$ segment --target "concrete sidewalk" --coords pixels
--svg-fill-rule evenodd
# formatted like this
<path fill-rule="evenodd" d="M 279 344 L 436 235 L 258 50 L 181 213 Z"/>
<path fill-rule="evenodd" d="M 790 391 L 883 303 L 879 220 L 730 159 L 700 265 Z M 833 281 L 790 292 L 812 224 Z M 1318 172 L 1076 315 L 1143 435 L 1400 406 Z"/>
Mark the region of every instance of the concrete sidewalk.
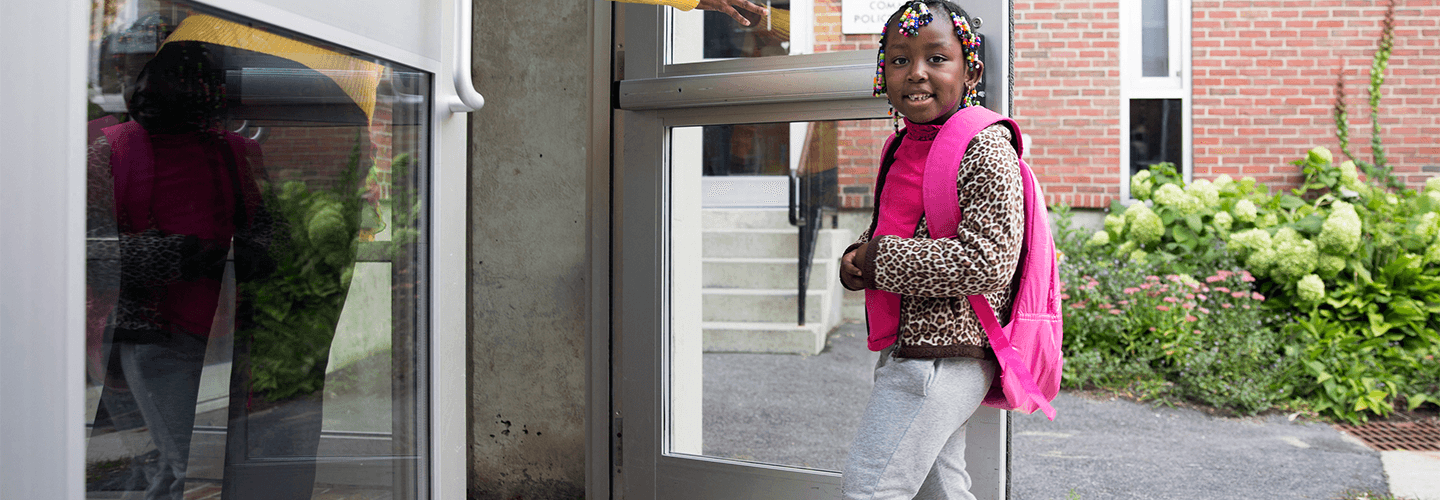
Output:
<path fill-rule="evenodd" d="M 1388 492 L 1386 469 L 1394 470 L 1392 483 L 1399 494 L 1406 476 L 1422 484 L 1440 482 L 1440 471 L 1421 467 L 1418 477 L 1382 464 L 1382 455 L 1326 424 L 1291 421 L 1283 416 L 1236 419 L 1212 417 L 1201 412 L 1105 398 L 1095 399 L 1064 391 L 1054 402 L 1060 416 L 1052 423 L 1040 415 L 1014 415 L 1012 435 L 1012 497 L 1016 499 L 1212 499 L 1218 494 L 1237 499 L 1334 499 L 1346 492 Z M 826 350 L 817 356 L 750 354 L 705 354 L 704 446 L 705 454 L 833 470 L 840 468 L 869 393 L 874 354 L 865 349 L 863 325 L 845 324 L 832 334 Z M 1421 462 L 1398 455 L 1399 463 L 1413 465 Z"/>

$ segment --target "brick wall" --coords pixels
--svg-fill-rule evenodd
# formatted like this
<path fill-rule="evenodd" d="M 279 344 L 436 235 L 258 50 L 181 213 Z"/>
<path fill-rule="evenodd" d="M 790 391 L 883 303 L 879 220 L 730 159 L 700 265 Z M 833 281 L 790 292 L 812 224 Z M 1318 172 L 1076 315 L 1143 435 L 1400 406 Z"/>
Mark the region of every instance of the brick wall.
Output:
<path fill-rule="evenodd" d="M 1025 160 L 1035 171 L 1047 194 L 1049 203 L 1063 203 L 1075 206 L 1108 206 L 1109 200 L 1119 195 L 1120 113 L 1119 102 L 1119 3 L 1112 0 L 1062 2 L 1022 1 L 1015 2 L 1015 62 L 1014 115 L 1021 128 L 1029 137 Z"/>
<path fill-rule="evenodd" d="M 1339 152 L 1332 117 L 1336 79 L 1344 67 L 1351 129 L 1351 151 L 1363 160 L 1370 160 L 1369 69 L 1384 12 L 1384 2 L 1349 0 L 1194 0 L 1192 4 L 1193 126 L 1194 178 L 1212 178 L 1222 174 L 1252 176 L 1276 189 L 1295 187 L 1301 178 L 1296 167 L 1289 163 L 1317 144 Z M 1068 1 L 1015 1 L 1015 116 L 1030 139 L 1025 156 L 1045 187 L 1050 202 L 1082 207 L 1105 207 L 1120 194 L 1119 3 L 1112 0 Z M 1414 187 L 1440 172 L 1440 105 L 1440 7 L 1435 0 L 1400 0 L 1396 13 L 1395 44 L 1381 103 L 1382 139 L 1395 173 Z M 840 165 L 842 205 L 847 208 L 870 207 L 876 154 L 889 125 L 879 120 L 842 126 Z M 817 2 L 816 50 L 875 50 L 876 35 L 839 35 L 839 2 Z"/>
<path fill-rule="evenodd" d="M 1385 8 L 1382 2 L 1339 0 L 1276 1 L 1272 0 L 1220 1 L 1195 1 L 1193 7 L 1193 97 L 1195 178 L 1209 178 L 1223 174 L 1252 176 L 1274 188 L 1293 187 L 1302 180 L 1297 168 L 1289 163 L 1317 144 L 1339 152 L 1332 113 L 1338 76 L 1344 71 L 1353 153 L 1361 159 L 1370 160 L 1371 123 L 1368 105 L 1369 66 L 1376 47 Z M 1440 130 L 1440 86 L 1440 49 L 1436 45 L 1440 9 L 1433 0 L 1401 0 L 1396 11 L 1395 43 L 1381 102 L 1382 139 L 1394 171 L 1413 186 L 1435 173 L 1422 172 L 1425 166 L 1440 164 L 1440 150 L 1433 139 Z"/>

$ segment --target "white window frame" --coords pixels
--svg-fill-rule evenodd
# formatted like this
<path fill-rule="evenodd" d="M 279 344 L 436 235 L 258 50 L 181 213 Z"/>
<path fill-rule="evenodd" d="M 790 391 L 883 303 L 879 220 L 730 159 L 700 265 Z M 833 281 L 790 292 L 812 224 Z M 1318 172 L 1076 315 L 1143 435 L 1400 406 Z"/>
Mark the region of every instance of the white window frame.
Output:
<path fill-rule="evenodd" d="M 6 265 L 0 273 L 0 378 L 0 442 L 5 442 L 0 478 L 6 497 L 80 500 L 85 497 L 84 362 L 85 218 L 85 113 L 90 2 L 83 0 L 0 3 L 0 42 L 23 50 L 9 51 L 0 64 L 1 112 L 9 118 L 0 125 L 0 143 L 7 158 L 0 206 L 6 243 L 0 245 Z M 450 112 L 450 103 L 458 100 L 452 63 L 459 56 L 454 43 L 442 43 L 437 58 L 390 46 L 365 36 L 255 0 L 193 0 L 199 3 L 426 71 L 433 75 L 431 217 L 428 332 L 428 377 L 428 456 L 420 480 L 429 482 L 429 498 L 462 498 L 466 495 L 465 284 L 467 114 Z M 457 41 L 456 20 L 460 5 L 449 0 L 415 0 L 433 19 L 444 41 Z"/>
<path fill-rule="evenodd" d="M 1181 103 L 1182 176 L 1187 182 L 1192 178 L 1193 164 L 1192 61 L 1191 38 L 1192 0 L 1168 0 L 1170 75 L 1163 77 L 1144 77 L 1142 67 L 1141 0 L 1122 0 L 1120 4 L 1119 41 L 1120 70 L 1119 163 L 1122 201 L 1127 203 L 1131 200 L 1130 187 L 1130 103 L 1132 99 L 1180 99 Z"/>

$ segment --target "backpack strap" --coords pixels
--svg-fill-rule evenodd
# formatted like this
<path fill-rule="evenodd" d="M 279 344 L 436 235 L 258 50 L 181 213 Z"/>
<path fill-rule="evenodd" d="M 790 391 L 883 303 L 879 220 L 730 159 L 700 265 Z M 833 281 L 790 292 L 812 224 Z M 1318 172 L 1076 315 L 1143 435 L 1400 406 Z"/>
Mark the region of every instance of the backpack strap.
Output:
<path fill-rule="evenodd" d="M 1050 420 L 1054 420 L 1056 412 L 1036 383 L 1036 379 L 1000 324 L 991 305 L 986 297 L 977 294 L 966 297 L 985 331 L 1002 372 L 1013 371 L 1020 383 L 1025 396 L 1037 404 L 1041 410 Z M 1046 275 L 1029 277 L 1033 279 L 1050 279 L 1054 282 L 1059 280 L 1052 262 L 1042 257 L 1034 259 L 1025 257 L 1026 249 L 1022 247 L 1022 257 L 1018 272 L 1024 274 L 1032 273 Z M 1033 173 L 1022 164 L 1021 173 L 1024 192 L 1025 213 L 1027 218 L 1037 213 L 1035 203 L 1042 203 Z M 1053 244 L 1042 235 L 1031 234 L 1032 224 L 1040 224 L 1042 228 L 1048 229 L 1048 221 L 1038 221 L 1026 220 L 1024 245 L 1041 245 L 1048 248 Z M 1052 306 L 1056 303 L 1051 296 L 1047 302 L 1047 306 Z M 1019 308 L 1021 304 L 1017 303 L 1011 307 Z M 1054 287 L 1050 287 L 1052 296 Z"/>
<path fill-rule="evenodd" d="M 956 181 L 959 168 L 969 144 L 977 134 L 995 123 L 1004 123 L 1012 129 L 1013 140 L 1020 166 L 1024 195 L 1023 210 L 1028 219 L 1039 195 L 1033 174 L 1022 162 L 1023 140 L 1017 124 L 1011 119 L 980 106 L 961 108 L 948 120 L 938 135 L 927 159 L 922 186 L 927 227 L 932 238 L 949 238 L 955 236 L 961 216 Z M 1039 388 L 1032 373 L 1000 323 L 989 301 L 981 294 L 966 297 L 984 329 L 1001 369 L 1002 378 L 1008 371 L 1018 378 L 1025 397 L 1035 402 L 1052 421 L 1056 413 Z M 1018 272 L 1024 272 L 1027 259 L 1025 246 L 1031 243 L 1028 233 L 1031 223 L 1047 224 L 1048 221 L 1027 221 L 1022 234 L 1022 256 Z"/>
<path fill-rule="evenodd" d="M 981 106 L 970 106 L 959 110 L 944 124 L 927 158 L 922 184 L 923 202 L 929 235 L 933 238 L 954 238 L 962 214 L 958 212 L 959 203 L 956 182 L 959 168 L 969 144 L 977 134 L 995 123 L 1006 123 L 1016 135 L 1013 144 L 1016 148 L 1017 158 L 1021 155 L 1023 146 L 1018 131 L 1018 127 L 1011 119 Z"/>

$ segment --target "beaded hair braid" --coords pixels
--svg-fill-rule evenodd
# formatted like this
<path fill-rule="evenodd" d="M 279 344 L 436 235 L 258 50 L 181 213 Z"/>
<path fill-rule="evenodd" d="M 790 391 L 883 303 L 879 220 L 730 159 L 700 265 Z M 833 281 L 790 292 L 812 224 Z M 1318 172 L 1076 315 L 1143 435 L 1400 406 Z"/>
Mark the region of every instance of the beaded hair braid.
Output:
<path fill-rule="evenodd" d="M 947 0 L 913 0 L 901 5 L 887 22 L 880 38 L 876 74 L 874 82 L 873 95 L 877 97 L 885 95 L 886 89 L 884 74 L 886 57 L 885 48 L 890 26 L 894 22 L 902 35 L 908 37 L 916 35 L 921 27 L 928 25 L 935 18 L 929 6 L 933 5 L 948 12 L 960 43 L 969 71 L 978 71 L 980 67 L 980 55 L 981 37 L 973 30 L 963 9 Z M 961 103 L 962 107 L 978 105 L 979 101 L 978 92 L 973 88 L 969 88 Z"/>

